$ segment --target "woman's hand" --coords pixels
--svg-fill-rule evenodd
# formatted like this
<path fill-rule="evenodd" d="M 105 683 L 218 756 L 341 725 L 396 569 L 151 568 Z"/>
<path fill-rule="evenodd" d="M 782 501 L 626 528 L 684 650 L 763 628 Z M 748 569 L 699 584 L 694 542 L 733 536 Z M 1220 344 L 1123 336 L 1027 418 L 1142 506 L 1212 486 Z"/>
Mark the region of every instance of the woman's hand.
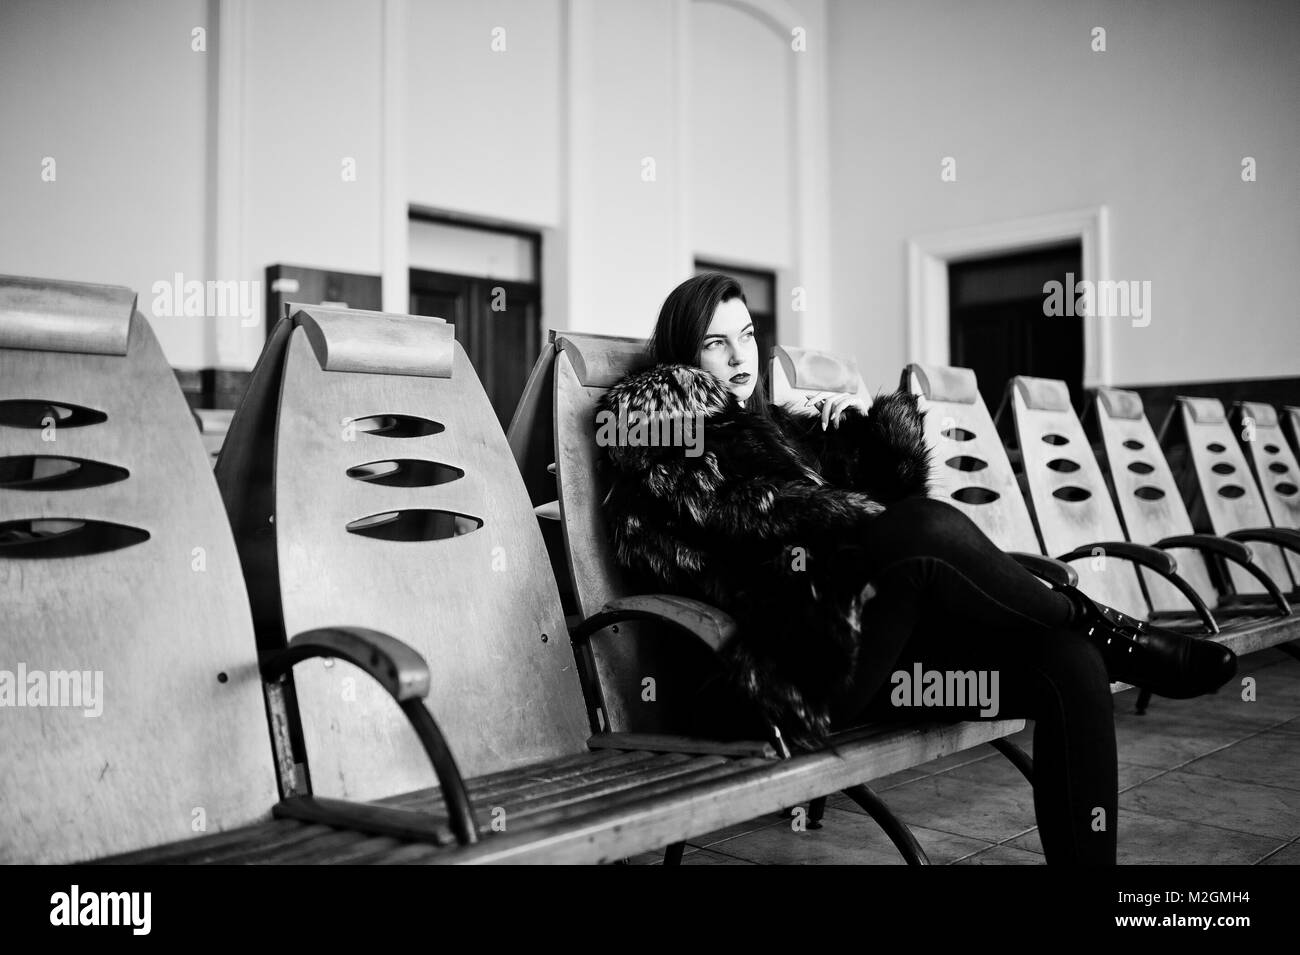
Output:
<path fill-rule="evenodd" d="M 826 430 L 831 423 L 838 429 L 840 417 L 851 408 L 857 413 L 864 416 L 870 411 L 870 399 L 857 394 L 832 394 L 816 400 L 813 404 L 820 411 L 822 419 L 822 429 Z M 928 410 L 928 401 L 924 396 L 916 395 L 915 400 L 918 413 L 923 416 Z"/>
<path fill-rule="evenodd" d="M 817 400 L 813 405 L 821 412 L 822 424 L 822 429 L 826 430 L 832 423 L 838 429 L 841 417 L 850 409 L 854 409 L 856 413 L 864 416 L 868 413 L 870 406 L 870 399 L 858 394 L 832 394 Z"/>

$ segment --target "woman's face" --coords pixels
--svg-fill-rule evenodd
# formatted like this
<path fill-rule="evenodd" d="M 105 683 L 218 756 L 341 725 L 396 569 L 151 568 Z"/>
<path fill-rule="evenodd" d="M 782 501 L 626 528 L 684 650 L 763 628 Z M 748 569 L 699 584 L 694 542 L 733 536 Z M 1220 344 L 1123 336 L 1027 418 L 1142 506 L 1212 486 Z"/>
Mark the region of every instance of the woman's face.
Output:
<path fill-rule="evenodd" d="M 697 359 L 699 367 L 714 374 L 743 404 L 753 392 L 757 382 L 758 368 L 758 347 L 754 335 L 753 324 L 744 302 L 737 297 L 720 303 L 715 311 Z"/>

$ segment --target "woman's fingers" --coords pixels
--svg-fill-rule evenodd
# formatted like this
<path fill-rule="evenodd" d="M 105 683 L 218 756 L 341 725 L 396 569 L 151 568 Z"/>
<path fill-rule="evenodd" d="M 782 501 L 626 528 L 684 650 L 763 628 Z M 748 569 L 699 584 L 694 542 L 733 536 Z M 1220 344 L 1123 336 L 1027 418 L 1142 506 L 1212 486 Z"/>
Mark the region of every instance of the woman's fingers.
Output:
<path fill-rule="evenodd" d="M 845 394 L 837 394 L 824 399 L 821 406 L 822 416 L 822 426 L 824 431 L 833 422 L 838 429 L 839 419 L 847 407 L 855 402 L 857 396 Z"/>

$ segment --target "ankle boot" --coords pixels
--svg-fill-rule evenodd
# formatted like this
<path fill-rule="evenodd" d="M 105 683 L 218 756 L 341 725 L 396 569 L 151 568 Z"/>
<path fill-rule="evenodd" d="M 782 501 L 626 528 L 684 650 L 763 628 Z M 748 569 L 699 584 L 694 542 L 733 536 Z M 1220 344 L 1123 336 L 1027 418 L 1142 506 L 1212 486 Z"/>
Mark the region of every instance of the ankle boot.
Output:
<path fill-rule="evenodd" d="M 1232 650 L 1212 641 L 1158 627 L 1097 603 L 1075 587 L 1058 588 L 1072 599 L 1080 610 L 1080 619 L 1085 632 L 1100 650 L 1112 679 L 1124 682 L 1167 698 L 1187 699 L 1217 690 L 1236 674 L 1238 657 Z"/>

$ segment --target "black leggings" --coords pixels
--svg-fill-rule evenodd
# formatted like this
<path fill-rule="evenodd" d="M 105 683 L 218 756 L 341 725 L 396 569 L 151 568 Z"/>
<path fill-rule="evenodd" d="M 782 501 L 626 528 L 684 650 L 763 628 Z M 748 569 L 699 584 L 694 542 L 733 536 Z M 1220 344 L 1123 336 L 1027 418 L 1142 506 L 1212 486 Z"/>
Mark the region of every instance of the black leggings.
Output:
<path fill-rule="evenodd" d="M 994 718 L 1033 719 L 1034 802 L 1043 850 L 1049 864 L 1114 864 L 1116 859 L 1117 755 L 1109 676 L 1099 651 L 1083 634 L 1073 601 L 1047 587 L 994 545 L 963 512 L 944 501 L 912 496 L 872 520 L 861 546 L 878 593 L 863 607 L 863 642 L 853 690 L 836 703 L 836 725 L 856 722 L 939 718 L 980 719 L 979 706 L 947 707 L 896 705 L 893 672 L 913 673 L 918 662 L 924 671 L 998 671 L 998 712 Z"/>

